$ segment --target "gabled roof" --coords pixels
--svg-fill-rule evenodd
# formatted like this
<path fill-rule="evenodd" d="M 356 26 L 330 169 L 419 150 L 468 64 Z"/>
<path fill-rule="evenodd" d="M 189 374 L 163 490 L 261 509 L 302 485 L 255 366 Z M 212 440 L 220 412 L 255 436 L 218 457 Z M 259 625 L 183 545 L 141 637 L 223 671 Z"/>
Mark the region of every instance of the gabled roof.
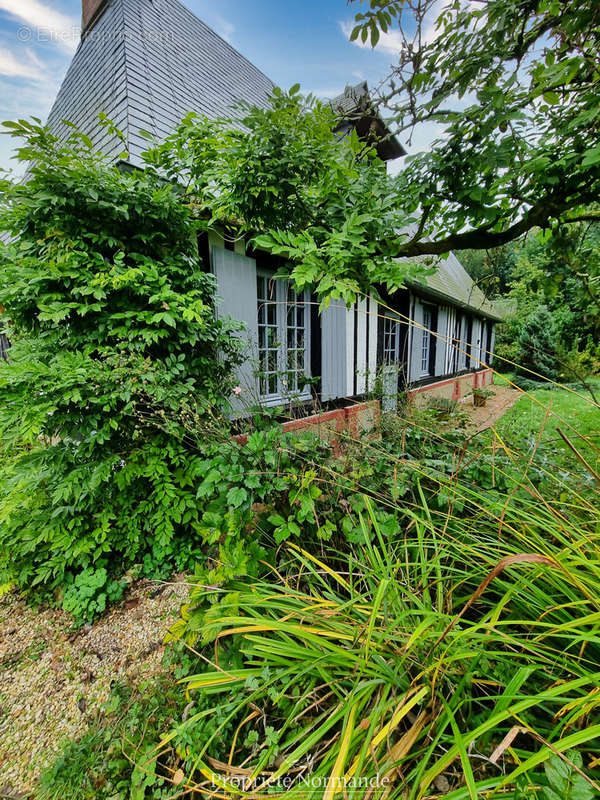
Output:
<path fill-rule="evenodd" d="M 399 261 L 408 260 L 423 264 L 423 266 L 436 268 L 431 275 L 405 279 L 405 283 L 419 294 L 442 302 L 446 302 L 474 313 L 499 321 L 503 319 L 503 315 L 497 305 L 487 299 L 482 291 L 467 272 L 456 255 L 451 251 L 445 258 L 421 256 L 408 259 L 399 259 Z M 415 223 L 410 223 L 398 234 L 412 238 L 417 233 L 418 227 Z"/>
<path fill-rule="evenodd" d="M 495 304 L 490 302 L 468 274 L 454 253 L 450 253 L 446 258 L 437 258 L 435 265 L 436 269 L 435 273 L 417 280 L 407 280 L 407 284 L 421 293 L 442 301 L 447 301 L 456 306 L 486 317 L 499 321 L 503 318 L 502 314 Z"/>
<path fill-rule="evenodd" d="M 336 130 L 343 131 L 355 128 L 360 138 L 366 140 L 372 139 L 376 143 L 379 157 L 384 161 L 391 160 L 407 154 L 405 150 L 396 137 L 391 134 L 385 122 L 379 114 L 374 104 L 369 91 L 367 82 L 364 81 L 354 86 L 346 86 L 344 93 L 330 101 L 330 106 L 340 120 Z"/>
<path fill-rule="evenodd" d="M 98 115 L 103 111 L 125 135 L 131 163 L 139 166 L 141 153 L 149 143 L 139 132 L 144 129 L 160 140 L 167 136 L 184 115 L 191 111 L 213 118 L 235 114 L 231 106 L 241 100 L 264 106 L 274 85 L 270 79 L 177 0 L 106 0 L 79 45 L 49 116 L 48 124 L 54 133 L 66 136 L 69 130 L 61 122 L 67 119 L 92 138 L 94 145 L 111 157 L 117 157 L 123 150 L 123 143 L 99 124 Z"/>

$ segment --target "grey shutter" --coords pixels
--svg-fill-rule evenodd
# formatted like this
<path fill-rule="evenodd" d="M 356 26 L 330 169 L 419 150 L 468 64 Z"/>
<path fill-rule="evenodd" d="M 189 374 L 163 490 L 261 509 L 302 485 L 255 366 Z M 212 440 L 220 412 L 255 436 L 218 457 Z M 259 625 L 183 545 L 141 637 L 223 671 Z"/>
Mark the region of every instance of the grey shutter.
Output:
<path fill-rule="evenodd" d="M 325 401 L 346 396 L 346 305 L 340 301 L 332 301 L 329 307 L 321 313 L 322 358 L 321 363 L 321 399 Z"/>
<path fill-rule="evenodd" d="M 416 299 L 414 303 L 413 318 L 414 325 L 411 326 L 411 343 L 409 357 L 409 382 L 414 382 L 420 380 L 422 376 L 421 363 L 423 335 L 423 305 Z"/>
<path fill-rule="evenodd" d="M 258 387 L 255 374 L 258 355 L 257 351 L 258 333 L 257 308 L 257 281 L 255 260 L 214 245 L 211 249 L 211 262 L 217 285 L 217 316 L 221 318 L 229 317 L 245 323 L 246 329 L 237 334 L 245 340 L 245 359 L 238 369 L 238 382 L 243 391 L 240 396 L 238 406 L 246 408 L 258 402 Z"/>
<path fill-rule="evenodd" d="M 439 376 L 446 374 L 446 363 L 448 344 L 448 336 L 447 332 L 448 324 L 448 309 L 445 307 L 438 307 L 438 318 L 436 344 L 435 370 L 434 375 Z"/>

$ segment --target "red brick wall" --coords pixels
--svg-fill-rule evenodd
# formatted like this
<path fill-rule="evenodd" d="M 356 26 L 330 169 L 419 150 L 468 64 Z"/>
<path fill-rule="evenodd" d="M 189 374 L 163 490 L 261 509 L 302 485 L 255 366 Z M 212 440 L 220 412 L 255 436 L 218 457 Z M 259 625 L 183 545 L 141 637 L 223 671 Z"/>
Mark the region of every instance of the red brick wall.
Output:
<path fill-rule="evenodd" d="M 407 394 L 408 399 L 416 402 L 423 402 L 429 397 L 445 397 L 449 399 L 459 400 L 467 395 L 475 388 L 492 385 L 493 379 L 493 372 L 490 368 L 479 372 L 469 373 L 464 375 L 435 382 L 408 391 Z"/>
<path fill-rule="evenodd" d="M 282 428 L 284 432 L 311 430 L 325 440 L 337 447 L 340 442 L 340 437 L 347 436 L 354 438 L 377 427 L 380 415 L 380 404 L 378 400 L 356 404 L 343 408 L 289 421 L 283 424 Z M 244 445 L 247 440 L 247 434 L 240 434 L 232 438 L 240 445 Z"/>

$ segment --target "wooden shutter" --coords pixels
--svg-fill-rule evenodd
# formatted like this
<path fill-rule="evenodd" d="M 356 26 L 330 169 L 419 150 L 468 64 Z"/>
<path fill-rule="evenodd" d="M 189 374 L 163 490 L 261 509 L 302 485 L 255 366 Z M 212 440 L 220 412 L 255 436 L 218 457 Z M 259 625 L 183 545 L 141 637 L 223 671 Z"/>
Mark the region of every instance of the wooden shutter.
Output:
<path fill-rule="evenodd" d="M 321 313 L 321 344 L 322 348 L 321 369 L 321 399 L 325 401 L 346 396 L 346 326 L 347 312 L 345 304 L 340 301 L 332 301 L 329 307 Z"/>
<path fill-rule="evenodd" d="M 257 318 L 257 277 L 255 260 L 214 245 L 211 252 L 212 271 L 215 275 L 217 284 L 217 316 L 221 318 L 230 317 L 244 323 L 246 329 L 238 334 L 245 342 L 245 360 L 238 369 L 238 382 L 243 391 L 237 405 L 246 408 L 258 402 L 258 387 L 255 375 L 257 362 L 258 323 Z"/>

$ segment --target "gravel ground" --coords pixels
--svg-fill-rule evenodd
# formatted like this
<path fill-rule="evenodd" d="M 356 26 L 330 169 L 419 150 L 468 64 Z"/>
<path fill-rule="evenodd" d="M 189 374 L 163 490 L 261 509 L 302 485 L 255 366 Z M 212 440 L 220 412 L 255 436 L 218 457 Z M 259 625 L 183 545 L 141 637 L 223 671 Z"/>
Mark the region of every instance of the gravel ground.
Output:
<path fill-rule="evenodd" d="M 115 609 L 91 626 L 72 632 L 72 619 L 66 612 L 50 609 L 37 611 L 28 606 L 17 593 L 12 592 L 0 598 L 0 797 L 28 798 L 41 771 L 52 762 L 66 740 L 77 739 L 87 731 L 92 710 L 109 697 L 111 685 L 118 679 L 143 680 L 160 672 L 163 650 L 162 641 L 170 623 L 175 619 L 189 589 L 182 575 L 172 583 L 159 585 L 142 580 L 133 585 L 122 608 Z"/>
<path fill-rule="evenodd" d="M 495 385 L 487 388 L 491 388 L 494 394 L 487 399 L 485 407 L 473 407 L 471 397 L 463 404 L 462 410 L 467 411 L 469 418 L 470 425 L 477 429 L 478 431 L 482 431 L 493 426 L 518 400 L 524 394 L 520 391 L 515 389 L 510 386 L 501 386 Z"/>

